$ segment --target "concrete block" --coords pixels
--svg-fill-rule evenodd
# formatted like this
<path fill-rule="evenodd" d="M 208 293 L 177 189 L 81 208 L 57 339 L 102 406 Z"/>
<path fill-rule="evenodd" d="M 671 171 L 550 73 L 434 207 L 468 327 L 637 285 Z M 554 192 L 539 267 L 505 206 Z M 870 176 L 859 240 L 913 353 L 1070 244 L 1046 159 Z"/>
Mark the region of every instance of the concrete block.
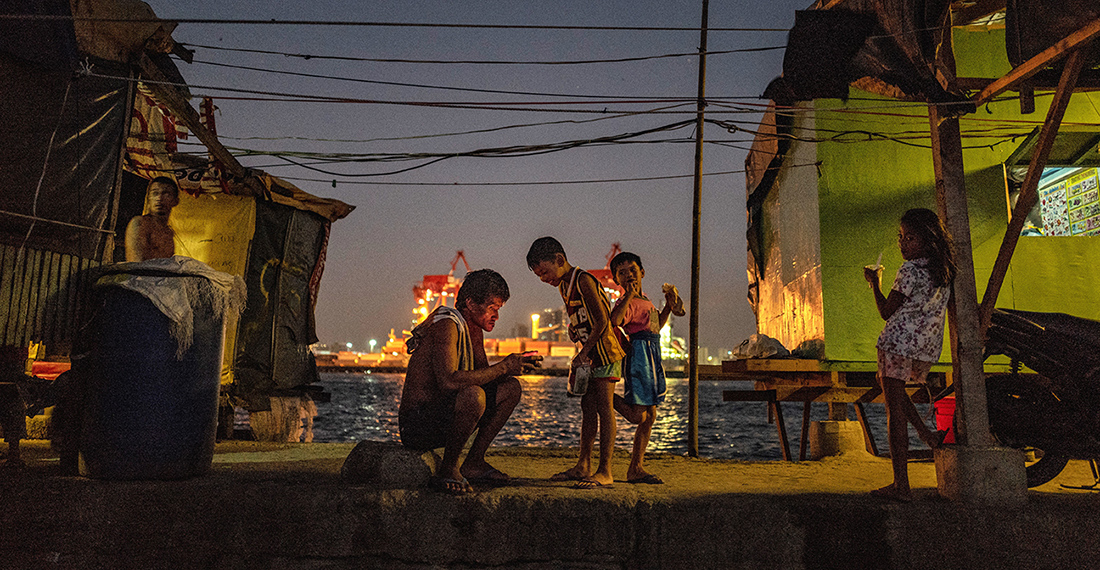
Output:
<path fill-rule="evenodd" d="M 436 472 L 442 457 L 433 451 L 421 452 L 407 449 L 395 442 L 361 441 L 349 454 L 341 469 L 341 476 L 347 481 L 355 483 L 368 483 L 399 488 L 409 488 L 423 485 Z"/>
<path fill-rule="evenodd" d="M 994 505 L 1021 505 L 1026 502 L 1027 486 L 1023 452 L 1012 448 L 947 445 L 935 450 L 935 460 L 939 494 L 951 500 Z"/>
<path fill-rule="evenodd" d="M 863 431 L 859 423 L 855 421 L 815 421 L 810 423 L 809 438 L 811 459 L 815 460 L 844 453 L 867 453 Z"/>

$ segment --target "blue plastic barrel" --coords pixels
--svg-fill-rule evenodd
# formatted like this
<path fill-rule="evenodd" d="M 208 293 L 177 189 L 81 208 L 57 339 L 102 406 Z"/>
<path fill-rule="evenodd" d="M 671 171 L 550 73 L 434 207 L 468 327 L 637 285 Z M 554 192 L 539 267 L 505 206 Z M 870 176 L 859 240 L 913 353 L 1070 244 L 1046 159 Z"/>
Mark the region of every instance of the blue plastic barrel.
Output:
<path fill-rule="evenodd" d="M 211 468 L 215 443 L 224 333 L 223 314 L 216 314 L 212 306 L 194 306 L 193 343 L 177 360 L 178 341 L 170 335 L 170 321 L 150 300 L 138 293 L 115 286 L 98 288 L 103 302 L 93 323 L 92 350 L 85 367 L 86 390 L 83 433 L 80 446 L 81 474 L 100 479 L 182 479 L 204 474 Z M 180 275 L 170 279 L 203 279 L 195 276 Z"/>

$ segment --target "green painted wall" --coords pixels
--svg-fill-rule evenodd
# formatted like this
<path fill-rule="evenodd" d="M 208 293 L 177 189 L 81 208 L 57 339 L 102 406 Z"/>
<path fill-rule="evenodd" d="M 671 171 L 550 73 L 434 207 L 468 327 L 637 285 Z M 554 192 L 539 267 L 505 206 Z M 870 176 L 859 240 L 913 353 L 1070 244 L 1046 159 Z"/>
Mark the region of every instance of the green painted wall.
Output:
<path fill-rule="evenodd" d="M 883 251 L 883 287 L 889 287 L 902 260 L 896 244 L 897 220 L 908 207 L 935 208 L 934 181 L 927 115 L 923 104 L 901 105 L 853 89 L 850 101 L 824 100 L 815 101 L 817 137 L 824 138 L 842 132 L 877 132 L 898 140 L 870 140 L 863 134 L 844 135 L 845 142 L 796 143 L 786 162 L 812 148 L 821 163 L 817 202 L 820 236 L 821 309 L 823 314 L 826 360 L 875 361 L 874 345 L 883 324 L 862 274 L 863 265 L 872 264 Z M 983 292 L 1007 224 L 1008 210 L 1002 162 L 1014 151 L 1026 134 L 1043 123 L 1050 99 L 1049 93 L 1038 93 L 1034 114 L 1021 115 L 1016 100 L 993 103 L 962 119 L 965 172 L 979 300 Z M 1020 240 L 997 306 L 1042 311 L 1057 311 L 1100 320 L 1100 288 L 1093 283 L 1100 279 L 1100 239 L 1080 237 L 1025 237 Z M 1003 52 L 1003 30 L 981 31 L 956 30 L 955 49 L 959 76 L 998 77 L 1010 69 Z M 1100 132 L 1100 94 L 1075 94 L 1063 122 L 1092 124 Z M 865 111 L 861 115 L 831 111 L 840 107 Z M 945 344 L 944 359 L 950 358 Z"/>

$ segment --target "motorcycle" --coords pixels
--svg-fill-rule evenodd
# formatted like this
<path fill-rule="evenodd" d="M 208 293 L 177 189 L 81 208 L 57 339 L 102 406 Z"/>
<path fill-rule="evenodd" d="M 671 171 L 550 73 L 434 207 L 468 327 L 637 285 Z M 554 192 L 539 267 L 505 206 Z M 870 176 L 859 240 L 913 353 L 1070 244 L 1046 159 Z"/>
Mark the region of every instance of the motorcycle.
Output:
<path fill-rule="evenodd" d="M 1100 475 L 1096 461 L 1100 456 L 1100 322 L 1064 314 L 995 309 L 986 337 L 985 356 L 1004 355 L 1011 359 L 1010 372 L 986 375 L 986 389 L 990 431 L 1001 444 L 1016 448 L 1034 448 L 1041 451 L 1041 458 L 1027 467 L 1027 486 L 1034 487 L 1050 481 L 1062 471 L 1070 459 L 1090 460 L 1096 481 L 1089 489 L 1100 487 Z M 1035 373 L 1021 372 L 1021 364 Z"/>

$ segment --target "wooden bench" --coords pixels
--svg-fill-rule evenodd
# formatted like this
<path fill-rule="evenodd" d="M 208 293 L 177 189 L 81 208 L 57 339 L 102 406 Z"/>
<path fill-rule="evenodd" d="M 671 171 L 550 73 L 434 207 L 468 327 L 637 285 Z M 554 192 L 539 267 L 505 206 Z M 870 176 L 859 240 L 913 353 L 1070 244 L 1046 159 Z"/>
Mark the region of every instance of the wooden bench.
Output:
<path fill-rule="evenodd" d="M 712 380 L 737 380 L 754 382 L 754 390 L 723 390 L 723 401 L 764 402 L 768 405 L 769 420 L 776 424 L 784 460 L 792 460 L 786 428 L 782 413 L 781 402 L 803 402 L 799 460 L 805 460 L 807 455 L 811 402 L 822 402 L 830 404 L 831 416 L 847 416 L 846 405 L 852 403 L 863 431 L 866 449 L 871 454 L 878 455 L 878 449 L 867 421 L 864 403 L 883 403 L 881 389 L 876 386 L 874 363 L 835 362 L 800 359 L 748 359 L 722 362 L 721 372 L 709 371 L 700 378 Z M 942 385 L 950 383 L 951 377 L 950 365 L 936 364 L 928 378 L 933 384 Z M 905 389 L 915 403 L 928 403 L 930 393 L 921 385 L 910 385 Z M 845 408 L 833 408 L 841 404 Z"/>

